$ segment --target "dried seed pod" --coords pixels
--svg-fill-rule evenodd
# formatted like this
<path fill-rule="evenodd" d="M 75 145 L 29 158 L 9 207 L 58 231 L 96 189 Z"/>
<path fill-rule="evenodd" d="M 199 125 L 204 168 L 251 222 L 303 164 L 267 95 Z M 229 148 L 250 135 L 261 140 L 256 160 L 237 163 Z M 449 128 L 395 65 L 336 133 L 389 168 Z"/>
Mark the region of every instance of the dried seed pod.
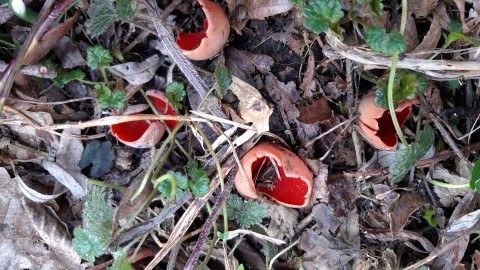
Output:
<path fill-rule="evenodd" d="M 309 202 L 313 184 L 313 175 L 303 160 L 288 149 L 273 144 L 263 143 L 252 148 L 241 160 L 242 167 L 246 174 L 246 180 L 239 170 L 235 178 L 235 184 L 238 192 L 245 198 L 254 199 L 263 194 L 282 205 L 295 208 L 305 207 Z"/>
<path fill-rule="evenodd" d="M 192 33 L 182 33 L 178 35 L 177 43 L 186 57 L 191 60 L 205 60 L 214 56 L 220 52 L 228 41 L 230 30 L 230 24 L 229 19 L 222 7 L 216 3 L 209 0 L 198 0 L 198 3 L 201 5 L 206 16 L 204 23 L 204 29 L 202 32 Z"/>
<path fill-rule="evenodd" d="M 359 121 L 359 125 L 361 129 L 363 137 L 373 146 L 378 149 L 383 150 L 392 151 L 396 149 L 398 139 L 389 111 L 377 106 L 374 103 L 375 95 L 373 92 L 366 95 L 360 102 L 358 109 L 360 114 Z M 412 110 L 412 105 L 419 104 L 419 100 L 416 98 L 408 101 L 400 102 L 395 112 L 400 126 L 402 126 L 409 116 Z"/>

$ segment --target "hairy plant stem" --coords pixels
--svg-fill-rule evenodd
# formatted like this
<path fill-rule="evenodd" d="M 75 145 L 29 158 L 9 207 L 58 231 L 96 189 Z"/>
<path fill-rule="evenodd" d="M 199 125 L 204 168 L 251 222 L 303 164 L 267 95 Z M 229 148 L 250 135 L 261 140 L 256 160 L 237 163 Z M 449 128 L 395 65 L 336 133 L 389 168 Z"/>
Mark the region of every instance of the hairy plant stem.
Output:
<path fill-rule="evenodd" d="M 424 180 L 433 185 L 446 188 L 469 188 L 470 186 L 470 184 L 469 183 L 461 184 L 454 184 L 442 182 L 431 179 L 425 175 L 421 174 L 421 176 Z"/>
<path fill-rule="evenodd" d="M 202 263 L 197 267 L 196 266 L 195 270 L 202 270 L 206 267 L 208 263 L 214 248 L 218 239 L 217 235 L 218 231 L 218 227 L 215 221 L 213 224 L 213 236 L 212 243 L 209 248 Z M 207 209 L 210 215 L 212 214 L 212 208 L 208 201 L 207 200 L 206 205 Z"/>
<path fill-rule="evenodd" d="M 178 181 L 177 177 L 173 174 L 167 173 L 156 179 L 152 181 L 154 188 L 155 188 L 161 183 L 164 181 L 169 180 L 169 179 L 172 180 L 172 188 L 171 193 L 170 195 L 173 201 L 175 201 L 176 191 L 178 185 Z"/>
<path fill-rule="evenodd" d="M 104 67 L 101 67 L 100 70 L 104 80 L 104 82 L 108 88 L 109 87 L 113 92 L 113 89 L 111 89 L 112 86 L 109 80 L 108 81 L 108 77 L 106 71 Z"/>
<path fill-rule="evenodd" d="M 404 136 L 397 118 L 393 102 L 393 90 L 396 71 L 396 67 L 398 62 L 399 53 L 395 53 L 392 57 L 391 69 L 390 70 L 388 83 L 387 94 L 388 107 L 394 127 L 401 142 L 409 149 L 409 145 L 407 141 Z M 404 34 L 407 20 L 407 13 L 408 5 L 407 0 L 402 0 L 402 14 L 401 19 L 400 32 L 402 35 Z"/>
<path fill-rule="evenodd" d="M 281 256 L 281 255 L 289 250 L 299 243 L 299 242 L 298 238 L 297 240 L 293 242 L 288 246 L 273 257 L 272 258 L 270 261 L 268 268 L 268 270 L 272 270 L 273 268 L 273 264 L 277 258 Z"/>
<path fill-rule="evenodd" d="M 109 184 L 102 181 L 99 181 L 95 179 L 87 178 L 87 182 L 91 184 L 99 186 L 113 189 L 123 191 L 127 190 L 127 187 L 124 187 L 112 184 Z"/>
<path fill-rule="evenodd" d="M 130 200 L 131 201 L 135 200 L 141 193 L 145 186 L 153 171 L 154 171 L 154 167 L 161 155 L 164 151 L 166 146 L 175 136 L 178 131 L 184 124 L 183 122 L 179 122 L 174 130 L 169 134 L 167 138 L 162 144 L 160 148 L 157 152 L 150 165 L 143 179 L 141 184 L 138 189 L 132 196 Z M 163 167 L 164 162 L 161 166 L 159 165 L 157 169 Z M 168 157 L 168 154 L 166 154 L 165 157 Z"/>

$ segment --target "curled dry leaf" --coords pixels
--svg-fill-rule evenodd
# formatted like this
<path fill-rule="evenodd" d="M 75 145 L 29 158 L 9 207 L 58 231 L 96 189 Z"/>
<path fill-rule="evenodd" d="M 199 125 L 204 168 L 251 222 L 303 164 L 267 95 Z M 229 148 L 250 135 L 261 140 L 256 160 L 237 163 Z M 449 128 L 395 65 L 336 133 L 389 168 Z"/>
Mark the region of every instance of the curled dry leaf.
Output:
<path fill-rule="evenodd" d="M 205 60 L 214 56 L 220 52 L 228 41 L 230 30 L 230 24 L 229 19 L 222 7 L 216 3 L 209 0 L 198 0 L 198 2 L 202 7 L 206 17 L 204 24 L 204 29 L 202 32 L 192 33 L 182 33 L 178 35 L 177 43 L 186 57 L 191 60 Z"/>
<path fill-rule="evenodd" d="M 264 19 L 264 18 L 286 12 L 293 8 L 290 0 L 246 0 L 246 6 L 248 10 L 248 17 L 251 19 Z"/>
<path fill-rule="evenodd" d="M 232 83 L 230 86 L 230 90 L 238 97 L 239 101 L 239 108 L 241 116 L 246 122 L 251 122 L 254 127 L 257 128 L 258 133 L 265 132 L 269 130 L 269 119 L 273 111 L 268 105 L 266 101 L 263 98 L 258 90 L 252 86 L 238 78 L 232 75 Z"/>
<path fill-rule="evenodd" d="M 111 129 L 112 133 L 118 140 L 127 145 L 136 148 L 147 148 L 158 143 L 163 136 L 165 131 L 165 128 L 163 124 L 157 121 L 150 121 L 141 120 L 128 122 L 111 125 Z M 177 115 L 176 111 L 168 101 L 164 93 L 157 90 L 150 90 L 145 93 L 146 95 L 152 98 L 154 106 L 159 114 L 168 115 Z M 173 129 L 177 125 L 178 121 L 169 120 L 164 122 L 169 128 Z"/>
<path fill-rule="evenodd" d="M 264 194 L 283 205 L 296 208 L 304 207 L 309 204 L 313 183 L 313 175 L 303 160 L 288 149 L 273 144 L 263 143 L 254 147 L 241 159 L 241 163 L 246 175 L 246 179 L 239 170 L 235 178 L 235 184 L 239 193 L 246 198 L 252 199 L 258 198 L 260 194 Z"/>
<path fill-rule="evenodd" d="M 116 65 L 109 67 L 109 71 L 114 75 L 122 78 L 126 80 L 133 85 L 141 85 L 151 80 L 155 74 L 156 71 L 164 61 L 157 55 L 153 55 L 144 61 L 140 63 L 132 62 L 124 63 Z"/>
<path fill-rule="evenodd" d="M 363 137 L 374 147 L 381 150 L 392 151 L 396 149 L 397 145 L 397 135 L 390 115 L 388 111 L 374 104 L 375 97 L 375 93 L 370 93 L 361 100 L 358 109 L 360 114 L 359 121 L 359 125 L 361 129 Z M 420 104 L 418 99 L 411 100 L 399 103 L 397 109 L 395 110 L 400 126 L 407 120 L 412 110 L 412 104 Z"/>

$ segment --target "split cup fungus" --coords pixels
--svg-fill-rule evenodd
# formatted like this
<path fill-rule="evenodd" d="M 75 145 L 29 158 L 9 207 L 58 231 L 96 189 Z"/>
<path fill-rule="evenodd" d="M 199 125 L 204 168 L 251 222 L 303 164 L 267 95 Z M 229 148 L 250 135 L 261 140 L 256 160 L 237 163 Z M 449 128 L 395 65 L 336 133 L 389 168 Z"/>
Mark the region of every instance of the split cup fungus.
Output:
<path fill-rule="evenodd" d="M 222 7 L 216 3 L 209 0 L 198 0 L 198 3 L 201 5 L 206 16 L 204 23 L 204 31 L 193 33 L 182 33 L 178 35 L 177 43 L 185 56 L 191 60 L 205 60 L 214 56 L 220 52 L 228 41 L 230 30 L 230 24 L 229 19 Z"/>
<path fill-rule="evenodd" d="M 285 206 L 295 208 L 299 208 L 307 206 L 309 202 L 313 184 L 313 175 L 303 160 L 288 149 L 273 144 L 263 143 L 252 148 L 241 160 L 241 164 L 246 175 L 246 179 L 239 170 L 235 178 L 235 183 L 237 191 L 244 197 L 250 199 L 259 198 L 262 194 Z"/>
<path fill-rule="evenodd" d="M 111 132 L 119 141 L 129 146 L 136 148 L 147 148 L 158 143 L 163 136 L 165 131 L 165 128 L 163 123 L 156 121 L 151 121 L 139 120 L 111 125 Z M 152 98 L 154 106 L 158 113 L 164 115 L 177 115 L 177 113 L 170 103 L 169 104 L 163 92 L 156 90 L 149 90 L 145 94 Z M 168 120 L 164 123 L 171 129 L 175 128 L 178 122 L 173 120 Z"/>
<path fill-rule="evenodd" d="M 374 103 L 375 97 L 375 93 L 369 93 L 360 102 L 358 109 L 360 114 L 359 123 L 363 136 L 371 145 L 380 150 L 392 151 L 397 148 L 397 135 L 389 111 L 375 105 Z M 402 126 L 409 116 L 412 110 L 412 105 L 419 104 L 419 100 L 416 98 L 408 101 L 400 102 L 395 112 L 400 126 Z"/>

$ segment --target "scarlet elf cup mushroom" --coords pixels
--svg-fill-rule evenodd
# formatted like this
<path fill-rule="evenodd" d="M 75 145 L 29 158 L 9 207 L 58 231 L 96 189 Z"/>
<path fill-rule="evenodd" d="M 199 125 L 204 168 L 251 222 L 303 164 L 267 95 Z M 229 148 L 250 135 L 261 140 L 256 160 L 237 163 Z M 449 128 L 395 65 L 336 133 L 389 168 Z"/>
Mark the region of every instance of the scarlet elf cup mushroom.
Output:
<path fill-rule="evenodd" d="M 197 2 L 201 5 L 205 14 L 206 18 L 204 22 L 204 27 L 203 31 L 194 33 L 182 33 L 178 35 L 177 43 L 185 56 L 191 60 L 205 60 L 214 56 L 220 52 L 228 41 L 230 30 L 230 22 L 228 17 L 222 7 L 216 3 L 209 0 L 198 0 Z"/>
<path fill-rule="evenodd" d="M 242 167 L 246 175 L 246 179 L 239 169 L 235 178 L 235 183 L 237 191 L 244 197 L 250 199 L 258 198 L 262 193 L 280 204 L 290 207 L 297 208 L 305 207 L 309 202 L 313 184 L 313 175 L 303 160 L 291 151 L 283 147 L 277 145 L 265 143 L 261 143 L 250 150 L 241 160 Z"/>
<path fill-rule="evenodd" d="M 376 106 L 374 102 L 375 98 L 375 93 L 372 92 L 366 95 L 360 102 L 358 110 L 360 114 L 359 121 L 359 125 L 363 136 L 366 140 L 368 142 L 377 149 L 391 151 L 395 150 L 397 146 L 397 135 L 389 111 L 380 107 Z M 395 112 L 400 126 L 402 126 L 409 116 L 412 110 L 412 105 L 420 104 L 418 98 L 416 98 L 411 100 L 400 102 Z"/>
<path fill-rule="evenodd" d="M 111 132 L 118 140 L 127 145 L 136 148 L 147 148 L 159 142 L 162 137 L 163 137 L 165 130 L 164 124 L 157 121 L 150 121 L 140 120 L 138 121 L 133 121 L 111 125 Z M 177 115 L 176 111 L 168 101 L 164 93 L 157 90 L 150 90 L 145 93 L 146 95 L 152 98 L 154 106 L 159 114 L 168 115 Z M 171 129 L 175 128 L 178 122 L 173 120 L 166 120 L 165 124 Z"/>

